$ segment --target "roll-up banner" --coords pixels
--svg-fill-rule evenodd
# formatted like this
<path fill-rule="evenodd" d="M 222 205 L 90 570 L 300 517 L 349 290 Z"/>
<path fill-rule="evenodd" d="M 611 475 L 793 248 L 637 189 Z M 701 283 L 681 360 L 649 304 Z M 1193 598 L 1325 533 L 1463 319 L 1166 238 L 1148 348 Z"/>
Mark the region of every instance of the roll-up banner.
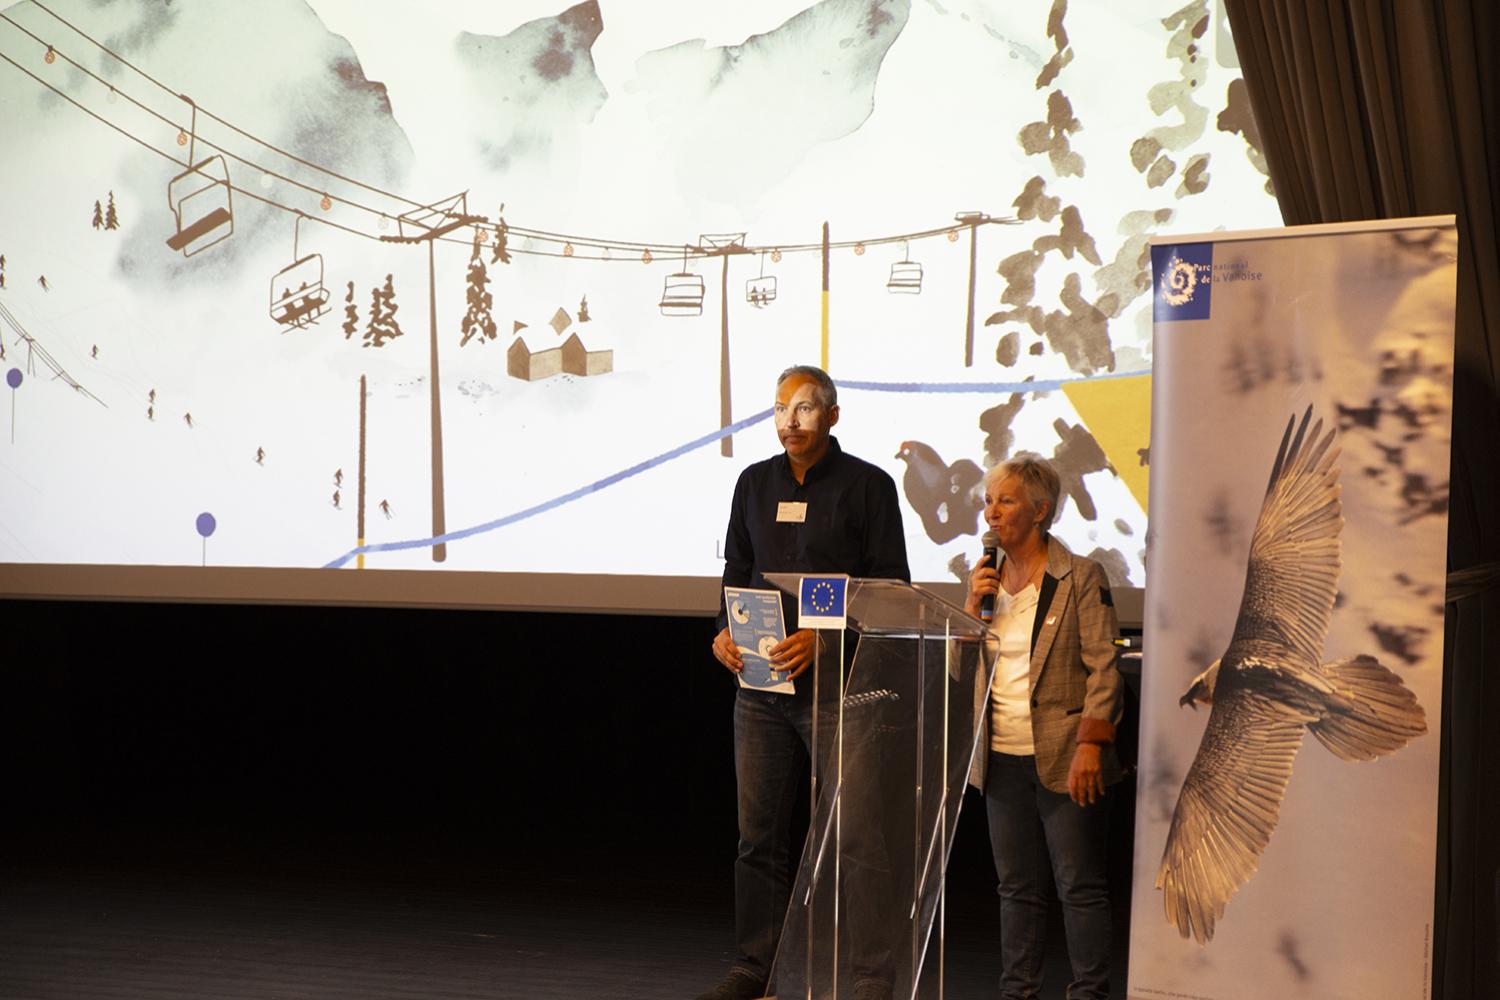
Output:
<path fill-rule="evenodd" d="M 1457 238 L 1452 216 L 1152 240 L 1154 355 L 1142 718 L 1128 995 L 1132 998 L 1426 998 L 1431 978 Z"/>

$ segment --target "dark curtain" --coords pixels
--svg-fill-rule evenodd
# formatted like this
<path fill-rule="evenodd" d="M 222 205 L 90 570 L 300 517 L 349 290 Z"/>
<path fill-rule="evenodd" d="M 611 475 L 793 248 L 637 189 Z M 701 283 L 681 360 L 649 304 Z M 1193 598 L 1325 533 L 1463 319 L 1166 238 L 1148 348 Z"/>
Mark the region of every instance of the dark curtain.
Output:
<path fill-rule="evenodd" d="M 1493 727 L 1500 719 L 1500 483 L 1500 419 L 1496 391 L 1500 367 L 1500 254 L 1497 250 L 1497 207 L 1500 203 L 1500 4 L 1495 0 L 1224 0 L 1283 220 L 1291 225 L 1443 214 L 1456 214 L 1460 241 L 1448 561 L 1449 566 L 1434 945 L 1434 997 L 1456 1000 L 1495 995 L 1500 976 L 1500 739 Z"/>

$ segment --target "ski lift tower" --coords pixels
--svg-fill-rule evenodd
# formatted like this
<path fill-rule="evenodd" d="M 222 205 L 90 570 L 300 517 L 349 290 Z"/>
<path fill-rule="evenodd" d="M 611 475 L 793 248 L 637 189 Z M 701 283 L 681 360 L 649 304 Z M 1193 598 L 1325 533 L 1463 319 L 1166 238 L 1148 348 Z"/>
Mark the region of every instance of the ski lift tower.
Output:
<path fill-rule="evenodd" d="M 430 378 L 432 490 L 432 531 L 434 539 L 439 539 L 446 533 L 445 518 L 437 317 L 436 313 L 435 244 L 438 239 L 451 232 L 469 226 L 488 222 L 487 217 L 469 214 L 467 210 L 467 191 L 431 205 L 419 207 L 397 217 L 398 233 L 379 237 L 384 242 L 403 244 L 427 244 L 429 251 Z M 443 562 L 446 558 L 446 543 L 436 540 L 432 547 L 433 562 Z"/>
<path fill-rule="evenodd" d="M 955 214 L 955 220 L 970 229 L 970 252 L 964 363 L 966 367 L 973 367 L 974 328 L 975 314 L 977 247 L 977 230 L 982 225 L 991 223 L 1006 224 L 1014 224 L 1017 220 L 1013 218 L 998 218 L 979 211 L 963 211 Z"/>
<path fill-rule="evenodd" d="M 721 430 L 729 427 L 732 422 L 730 367 L 728 272 L 730 257 L 751 252 L 745 246 L 745 232 L 725 234 L 702 234 L 696 252 L 705 257 L 720 257 L 722 261 L 721 286 L 721 356 L 720 379 L 721 407 Z M 733 457 L 732 434 L 721 437 L 721 456 Z"/>

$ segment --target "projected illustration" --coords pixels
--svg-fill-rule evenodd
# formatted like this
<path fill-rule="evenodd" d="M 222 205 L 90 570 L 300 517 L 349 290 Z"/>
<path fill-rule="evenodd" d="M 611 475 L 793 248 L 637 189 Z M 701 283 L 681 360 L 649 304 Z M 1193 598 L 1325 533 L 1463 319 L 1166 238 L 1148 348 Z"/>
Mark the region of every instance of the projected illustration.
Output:
<path fill-rule="evenodd" d="M 1066 495 L 1054 530 L 1122 584 L 1143 584 L 1151 339 L 1148 240 L 1153 233 L 1277 225 L 1255 128 L 1215 4 L 952 0 L 795 0 L 673 8 L 600 2 L 414 6 L 387 0 L 269 0 L 265 3 L 44 0 L 0 7 L 0 130 L 26 139 L 0 147 L 0 366 L 18 373 L 0 468 L 0 562 L 593 572 L 718 577 L 724 513 L 738 472 L 778 447 L 768 418 L 775 374 L 793 363 L 823 364 L 840 384 L 840 443 L 900 481 L 912 571 L 919 580 L 963 579 L 977 548 L 982 470 L 1023 449 L 1055 460 Z M 213 511 L 212 546 L 194 518 Z"/>

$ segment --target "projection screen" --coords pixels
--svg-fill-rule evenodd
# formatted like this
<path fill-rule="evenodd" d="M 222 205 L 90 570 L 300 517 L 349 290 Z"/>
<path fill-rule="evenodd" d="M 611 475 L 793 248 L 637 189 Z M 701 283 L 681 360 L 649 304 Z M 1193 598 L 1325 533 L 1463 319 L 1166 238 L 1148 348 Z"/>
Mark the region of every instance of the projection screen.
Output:
<path fill-rule="evenodd" d="M 740 470 L 778 450 L 769 415 L 776 375 L 791 363 L 823 364 L 839 383 L 841 447 L 889 470 L 900 490 L 913 578 L 957 588 L 977 550 L 984 469 L 1021 450 L 1053 459 L 1065 483 L 1057 534 L 1127 589 L 1144 585 L 1150 378 L 1149 237 L 1160 232 L 1265 227 L 1280 221 L 1219 4 L 880 0 L 406 4 L 396 0 L 190 0 L 179 2 L 44 0 L 0 9 L 0 371 L 0 595 L 706 612 L 714 607 L 730 493 Z"/>

